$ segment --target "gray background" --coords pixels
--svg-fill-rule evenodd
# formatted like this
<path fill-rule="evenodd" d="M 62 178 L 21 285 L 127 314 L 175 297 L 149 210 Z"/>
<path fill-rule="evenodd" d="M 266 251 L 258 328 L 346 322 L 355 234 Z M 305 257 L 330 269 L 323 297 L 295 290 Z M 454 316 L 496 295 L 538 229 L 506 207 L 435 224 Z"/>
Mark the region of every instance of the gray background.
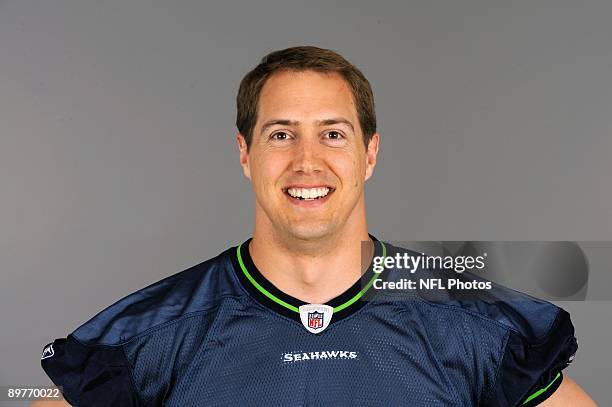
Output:
<path fill-rule="evenodd" d="M 366 189 L 371 232 L 387 240 L 612 240 L 611 134 L 612 82 L 612 3 L 608 1 L 343 1 L 223 1 L 13 1 L 0 1 L 0 285 L 0 385 L 49 385 L 38 358 L 43 345 L 68 333 L 103 308 L 132 291 L 202 261 L 249 237 L 252 224 L 252 191 L 239 166 L 235 139 L 235 96 L 240 79 L 267 51 L 307 43 L 337 50 L 362 69 L 373 85 L 382 140 L 378 166 Z M 611 302 L 560 302 L 572 315 L 581 349 L 568 372 L 601 404 L 611 404 L 610 373 Z"/>

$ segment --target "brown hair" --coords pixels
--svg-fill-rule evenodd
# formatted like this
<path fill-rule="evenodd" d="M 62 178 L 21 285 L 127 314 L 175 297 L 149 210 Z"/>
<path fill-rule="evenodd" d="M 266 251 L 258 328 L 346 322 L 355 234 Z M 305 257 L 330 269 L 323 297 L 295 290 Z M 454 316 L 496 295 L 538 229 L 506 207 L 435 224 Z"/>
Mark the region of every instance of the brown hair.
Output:
<path fill-rule="evenodd" d="M 237 113 L 236 124 L 239 131 L 245 138 L 248 148 L 251 143 L 253 130 L 257 119 L 259 96 L 266 81 L 273 73 L 283 70 L 305 71 L 310 70 L 327 73 L 333 72 L 338 73 L 346 80 L 352 91 L 356 108 L 366 147 L 376 130 L 376 118 L 373 94 L 370 84 L 361 71 L 339 54 L 331 50 L 310 46 L 298 46 L 275 51 L 270 53 L 262 58 L 261 62 L 242 79 L 237 96 Z"/>

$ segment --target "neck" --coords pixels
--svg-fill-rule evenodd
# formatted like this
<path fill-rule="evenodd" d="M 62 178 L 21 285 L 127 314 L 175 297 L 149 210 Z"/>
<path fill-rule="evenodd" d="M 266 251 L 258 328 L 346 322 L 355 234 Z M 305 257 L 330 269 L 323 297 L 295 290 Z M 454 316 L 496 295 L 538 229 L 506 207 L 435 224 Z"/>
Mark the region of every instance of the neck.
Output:
<path fill-rule="evenodd" d="M 363 224 L 348 228 L 338 233 L 311 240 L 283 237 L 267 228 L 255 228 L 249 250 L 253 261 L 262 274 L 276 287 L 287 294 L 308 303 L 324 303 L 341 294 L 354 284 L 366 270 L 373 254 L 373 244 L 364 244 L 364 242 L 371 242 L 364 219 Z"/>

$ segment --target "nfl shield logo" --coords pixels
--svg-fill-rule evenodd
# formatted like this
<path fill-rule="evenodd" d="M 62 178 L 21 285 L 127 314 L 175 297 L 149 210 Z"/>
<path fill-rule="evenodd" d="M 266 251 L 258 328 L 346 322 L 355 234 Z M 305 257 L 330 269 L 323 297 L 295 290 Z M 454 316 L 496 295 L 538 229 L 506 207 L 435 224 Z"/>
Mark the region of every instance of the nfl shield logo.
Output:
<path fill-rule="evenodd" d="M 323 327 L 323 318 L 324 314 L 319 312 L 314 311 L 316 312 L 312 312 L 308 313 L 308 327 L 314 329 L 319 329 Z"/>
<path fill-rule="evenodd" d="M 322 333 L 329 325 L 333 316 L 333 309 L 331 306 L 323 304 L 304 304 L 299 307 L 300 320 L 305 329 L 311 333 L 316 334 Z"/>

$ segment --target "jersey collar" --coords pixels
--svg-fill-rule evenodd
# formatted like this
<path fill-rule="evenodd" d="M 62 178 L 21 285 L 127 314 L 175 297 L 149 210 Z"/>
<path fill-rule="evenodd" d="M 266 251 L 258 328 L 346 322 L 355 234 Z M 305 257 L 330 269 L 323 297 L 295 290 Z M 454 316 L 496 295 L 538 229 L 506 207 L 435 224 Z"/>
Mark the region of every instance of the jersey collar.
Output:
<path fill-rule="evenodd" d="M 231 249 L 231 258 L 235 272 L 241 283 L 249 293 L 253 297 L 261 304 L 278 313 L 301 323 L 298 307 L 308 303 L 284 293 L 263 276 L 253 262 L 249 252 L 249 245 L 252 239 L 252 237 L 240 245 Z M 364 306 L 368 301 L 364 297 L 371 287 L 376 278 L 384 278 L 386 271 L 380 274 L 374 273 L 371 263 L 363 276 L 354 283 L 351 287 L 341 294 L 325 303 L 333 308 L 332 324 L 352 314 Z M 375 247 L 374 256 L 386 256 L 386 248 L 385 244 L 372 235 L 368 235 L 374 241 Z"/>

